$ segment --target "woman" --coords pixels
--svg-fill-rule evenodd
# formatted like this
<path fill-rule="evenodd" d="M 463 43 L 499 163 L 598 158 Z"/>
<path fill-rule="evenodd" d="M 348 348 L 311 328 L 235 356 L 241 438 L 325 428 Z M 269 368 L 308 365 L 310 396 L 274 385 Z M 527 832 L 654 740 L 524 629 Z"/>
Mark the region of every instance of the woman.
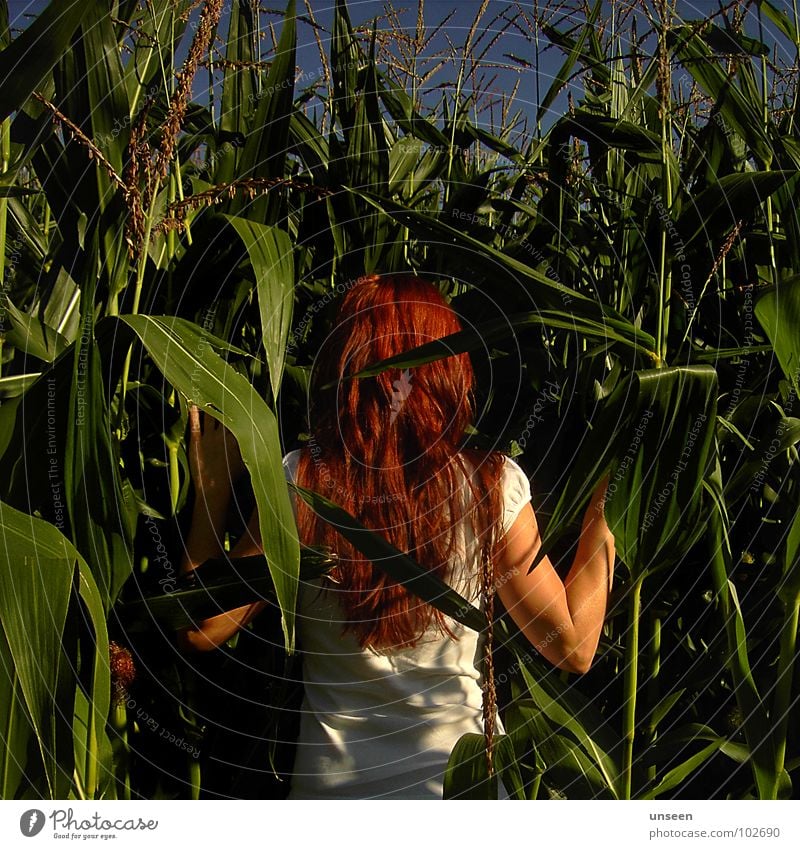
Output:
<path fill-rule="evenodd" d="M 458 318 L 434 285 L 413 275 L 371 275 L 358 280 L 343 297 L 334 327 L 312 369 L 309 418 L 313 435 L 308 445 L 283 457 L 287 478 L 329 497 L 478 605 L 496 593 L 529 642 L 556 667 L 579 673 L 587 671 L 598 647 L 612 576 L 615 543 L 603 517 L 604 482 L 595 492 L 585 516 L 573 565 L 563 583 L 547 557 L 527 574 L 541 544 L 528 478 L 517 462 L 499 452 L 463 448 L 464 433 L 474 419 L 473 371 L 466 353 L 405 370 L 389 369 L 371 379 L 339 380 L 367 365 L 462 329 Z M 465 732 L 479 733 L 495 719 L 479 667 L 484 644 L 477 634 L 418 599 L 371 564 L 300 499 L 292 502 L 301 544 L 332 544 L 340 563 L 330 576 L 300 585 L 297 624 L 305 691 L 290 798 L 442 798 L 444 768 L 455 743 Z M 191 410 L 191 467 L 197 495 L 183 568 L 188 570 L 221 553 L 220 540 L 231 495 L 231 481 L 244 471 L 234 442 L 221 426 Z M 184 648 L 207 650 L 222 644 L 267 604 L 258 602 L 212 617 L 179 634 Z M 257 513 L 231 556 L 261 553 Z"/>

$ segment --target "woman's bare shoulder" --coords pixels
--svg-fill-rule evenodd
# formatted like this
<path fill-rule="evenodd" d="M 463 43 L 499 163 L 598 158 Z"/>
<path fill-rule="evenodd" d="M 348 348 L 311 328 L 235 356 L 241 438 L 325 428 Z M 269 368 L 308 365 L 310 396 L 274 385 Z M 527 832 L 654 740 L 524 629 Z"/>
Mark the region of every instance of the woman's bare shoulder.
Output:
<path fill-rule="evenodd" d="M 284 456 L 282 462 L 285 474 L 293 480 L 296 476 L 297 469 L 300 458 L 304 449 L 302 447 L 288 451 Z"/>
<path fill-rule="evenodd" d="M 284 454 L 283 459 L 284 463 L 296 461 L 300 457 L 303 450 L 304 450 L 302 446 L 295 449 L 290 450 Z"/>

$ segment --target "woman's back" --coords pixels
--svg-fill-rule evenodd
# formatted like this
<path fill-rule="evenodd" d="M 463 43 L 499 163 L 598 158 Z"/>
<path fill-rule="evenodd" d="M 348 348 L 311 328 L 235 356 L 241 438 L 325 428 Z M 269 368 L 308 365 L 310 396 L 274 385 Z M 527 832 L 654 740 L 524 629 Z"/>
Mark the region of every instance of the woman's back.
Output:
<path fill-rule="evenodd" d="M 613 571 L 614 541 L 603 515 L 607 476 L 596 489 L 585 514 L 573 564 L 563 581 L 546 555 L 530 570 L 541 544 L 527 477 L 516 463 L 496 453 L 463 451 L 464 470 L 452 460 L 476 421 L 474 373 L 468 352 L 456 353 L 408 369 L 384 369 L 372 377 L 356 377 L 371 366 L 464 329 L 456 313 L 437 286 L 412 274 L 371 275 L 346 290 L 331 330 L 315 357 L 308 388 L 308 429 L 314 436 L 313 452 L 293 451 L 283 459 L 286 475 L 319 492 L 336 485 L 334 499 L 369 527 L 384 529 L 389 540 L 474 603 L 480 597 L 493 598 L 478 565 L 491 552 L 496 594 L 530 644 L 557 667 L 582 674 L 590 667 L 599 642 Z M 441 798 L 445 768 L 452 749 L 463 734 L 482 732 L 484 711 L 489 725 L 495 711 L 490 692 L 484 702 L 479 669 L 484 654 L 477 635 L 420 601 L 378 568 L 295 495 L 293 501 L 301 541 L 338 547 L 341 561 L 326 579 L 298 586 L 298 646 L 304 650 L 305 695 L 292 796 L 311 798 Z M 192 427 L 190 461 L 197 496 L 182 571 L 218 555 L 232 488 L 224 428 L 201 427 L 199 410 L 190 407 Z M 224 643 L 269 603 L 259 600 L 207 618 L 179 634 L 181 646 L 208 651 Z M 261 518 L 255 511 L 230 557 L 247 556 L 262 551 Z M 393 492 L 393 501 L 371 500 L 377 490 Z M 481 505 L 471 504 L 472 493 L 482 493 Z M 397 646 L 396 650 L 378 652 L 369 647 Z M 473 534 L 480 536 L 480 558 Z"/>
<path fill-rule="evenodd" d="M 454 640 L 431 627 L 414 647 L 382 652 L 361 648 L 353 633 L 343 634 L 344 616 L 336 597 L 336 586 L 325 578 L 300 584 L 297 614 L 298 640 L 302 651 L 305 688 L 298 747 L 290 798 L 441 798 L 445 765 L 455 743 L 464 733 L 482 733 L 482 682 L 479 668 L 482 646 L 480 635 L 448 617 L 446 623 L 459 640 Z M 477 545 L 467 521 L 457 526 L 449 584 L 479 606 L 476 578 L 479 567 Z M 528 478 L 518 464 L 506 456 L 501 483 L 504 509 L 502 524 L 505 533 L 531 496 Z M 287 479 L 294 480 L 300 449 L 283 458 Z M 465 482 L 462 497 L 470 492 Z"/>

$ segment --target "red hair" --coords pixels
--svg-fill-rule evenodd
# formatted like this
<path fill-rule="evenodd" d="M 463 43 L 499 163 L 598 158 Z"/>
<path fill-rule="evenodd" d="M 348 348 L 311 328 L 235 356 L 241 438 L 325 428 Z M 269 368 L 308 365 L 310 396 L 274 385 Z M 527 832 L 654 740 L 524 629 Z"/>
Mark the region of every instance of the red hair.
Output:
<path fill-rule="evenodd" d="M 496 544 L 502 505 L 498 484 L 504 458 L 500 452 L 461 448 L 466 429 L 474 420 L 474 376 L 468 353 L 464 353 L 411 368 L 404 374 L 392 367 L 373 377 L 341 380 L 367 366 L 462 329 L 459 319 L 435 285 L 414 275 L 372 275 L 360 278 L 343 296 L 333 329 L 317 355 L 310 382 L 310 445 L 300 452 L 296 482 L 325 495 L 446 582 L 450 576 L 455 527 L 463 520 L 469 522 L 483 556 L 490 558 Z M 331 574 L 347 621 L 344 630 L 354 632 L 362 648 L 399 648 L 414 645 L 433 622 L 440 631 L 454 637 L 441 613 L 386 576 L 299 498 L 298 527 L 301 543 L 308 545 L 328 544 L 339 554 L 339 564 Z M 456 466 L 464 471 L 463 456 L 475 470 L 469 485 L 474 497 L 464 502 L 456 496 L 464 482 Z M 478 562 L 471 577 L 479 581 Z M 320 388 L 333 381 L 334 388 Z"/>

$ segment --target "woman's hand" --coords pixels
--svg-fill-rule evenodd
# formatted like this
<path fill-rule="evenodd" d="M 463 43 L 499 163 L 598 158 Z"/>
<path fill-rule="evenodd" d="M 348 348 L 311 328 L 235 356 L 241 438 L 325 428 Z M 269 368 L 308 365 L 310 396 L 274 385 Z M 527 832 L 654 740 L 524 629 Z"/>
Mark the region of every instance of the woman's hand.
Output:
<path fill-rule="evenodd" d="M 240 479 L 246 471 L 237 442 L 230 432 L 214 418 L 201 412 L 197 406 L 191 404 L 189 408 L 190 438 L 188 449 L 191 477 L 198 493 L 213 497 L 212 493 L 229 493 L 236 481 Z"/>

